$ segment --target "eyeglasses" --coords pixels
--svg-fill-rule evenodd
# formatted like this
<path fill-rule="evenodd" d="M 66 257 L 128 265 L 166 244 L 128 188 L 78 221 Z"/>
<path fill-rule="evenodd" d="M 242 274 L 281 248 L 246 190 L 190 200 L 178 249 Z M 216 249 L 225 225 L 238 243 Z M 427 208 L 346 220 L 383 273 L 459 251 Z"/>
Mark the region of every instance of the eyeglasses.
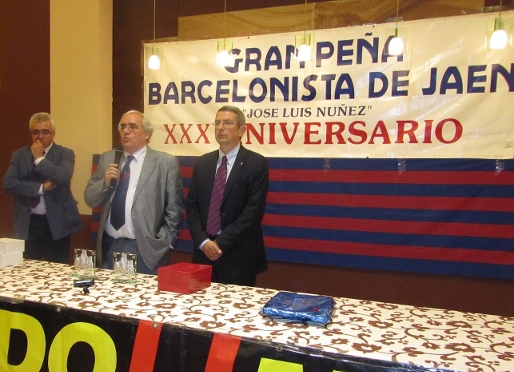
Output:
<path fill-rule="evenodd" d="M 30 133 L 35 136 L 40 136 L 38 135 L 43 134 L 45 136 L 47 136 L 53 133 L 53 131 L 47 130 L 41 130 L 43 131 L 38 130 L 34 130 Z"/>
<path fill-rule="evenodd" d="M 130 130 L 128 131 L 134 132 L 138 130 L 138 128 L 141 128 L 141 126 L 139 126 L 133 123 L 125 124 L 124 123 L 118 125 L 118 129 L 119 131 L 123 131 L 128 128 Z"/>
<path fill-rule="evenodd" d="M 222 123 L 225 128 L 229 128 L 232 127 L 238 123 L 231 120 L 216 120 L 213 124 L 217 129 Z"/>

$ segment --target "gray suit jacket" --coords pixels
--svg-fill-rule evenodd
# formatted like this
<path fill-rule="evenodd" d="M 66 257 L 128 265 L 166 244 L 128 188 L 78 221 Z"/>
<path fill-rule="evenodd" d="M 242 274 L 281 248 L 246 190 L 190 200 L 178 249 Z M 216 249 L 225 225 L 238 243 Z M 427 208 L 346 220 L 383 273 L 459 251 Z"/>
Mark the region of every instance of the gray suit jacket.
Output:
<path fill-rule="evenodd" d="M 147 151 L 135 193 L 131 213 L 138 248 L 146 265 L 151 269 L 155 269 L 160 261 L 172 246 L 176 245 L 182 221 L 184 210 L 184 199 L 183 182 L 177 158 L 167 153 L 157 151 L 147 147 Z M 102 256 L 102 237 L 109 212 L 114 189 L 104 185 L 104 177 L 106 170 L 110 164 L 114 163 L 114 150 L 101 154 L 97 169 L 88 182 L 84 195 L 86 203 L 92 208 L 101 207 L 101 212 L 97 243 L 97 253 L 100 263 Z"/>
<path fill-rule="evenodd" d="M 37 172 L 56 183 L 57 187 L 45 193 L 43 197 L 45 202 L 48 222 L 54 240 L 62 238 L 82 229 L 82 225 L 76 202 L 70 190 L 70 184 L 74 168 L 75 156 L 73 150 L 64 147 L 54 143 L 45 157 L 35 168 Z M 29 146 L 19 149 L 14 152 L 11 158 L 9 167 L 3 179 L 3 185 L 6 192 L 15 195 L 14 218 L 14 238 L 26 240 L 28 236 L 31 208 L 31 198 L 37 195 L 42 182 L 31 181 L 31 173 L 34 168 L 33 157 Z"/>

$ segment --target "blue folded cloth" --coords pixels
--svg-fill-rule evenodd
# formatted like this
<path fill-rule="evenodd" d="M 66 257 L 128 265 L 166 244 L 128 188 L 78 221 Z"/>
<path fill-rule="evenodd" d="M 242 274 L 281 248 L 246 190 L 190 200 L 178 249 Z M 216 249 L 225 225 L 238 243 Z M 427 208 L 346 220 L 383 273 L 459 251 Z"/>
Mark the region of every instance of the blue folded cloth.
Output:
<path fill-rule="evenodd" d="M 320 323 L 324 325 L 330 321 L 334 305 L 334 301 L 331 297 L 323 296 L 298 294 L 289 292 L 279 292 L 274 296 L 264 305 L 262 313 L 266 315 L 279 317 L 292 320 L 309 321 Z"/>

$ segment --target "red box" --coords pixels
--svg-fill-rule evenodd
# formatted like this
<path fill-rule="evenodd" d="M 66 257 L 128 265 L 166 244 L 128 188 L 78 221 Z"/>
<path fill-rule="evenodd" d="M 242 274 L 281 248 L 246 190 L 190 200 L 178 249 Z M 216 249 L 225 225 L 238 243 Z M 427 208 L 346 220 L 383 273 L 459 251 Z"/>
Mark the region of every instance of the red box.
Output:
<path fill-rule="evenodd" d="M 209 287 L 211 283 L 212 266 L 208 265 L 204 265 L 183 262 L 158 268 L 158 289 L 160 290 L 186 294 L 190 294 L 202 289 Z"/>

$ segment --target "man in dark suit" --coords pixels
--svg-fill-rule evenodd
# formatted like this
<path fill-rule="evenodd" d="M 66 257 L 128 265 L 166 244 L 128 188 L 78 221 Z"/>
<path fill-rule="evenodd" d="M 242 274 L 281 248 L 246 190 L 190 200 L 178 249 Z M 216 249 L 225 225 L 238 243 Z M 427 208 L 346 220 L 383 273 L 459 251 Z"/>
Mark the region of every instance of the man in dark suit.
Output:
<path fill-rule="evenodd" d="M 115 150 L 108 151 L 102 154 L 95 172 L 90 179 L 84 193 L 86 203 L 93 208 L 101 205 L 101 212 L 97 243 L 97 255 L 104 268 L 113 269 L 113 252 L 134 253 L 138 255 L 138 272 L 156 275 L 158 267 L 170 264 L 170 251 L 177 242 L 184 211 L 184 199 L 183 182 L 177 158 L 167 153 L 154 150 L 147 146 L 153 132 L 153 127 L 144 114 L 132 109 L 123 115 L 118 126 L 123 152 L 120 164 L 115 163 Z M 129 175 L 124 193 L 126 194 L 122 203 L 122 222 L 117 216 L 117 193 L 123 190 L 121 172 L 128 162 Z"/>
<path fill-rule="evenodd" d="M 212 281 L 221 283 L 254 286 L 257 274 L 267 269 L 267 264 L 261 222 L 265 209 L 268 186 L 268 166 L 267 159 L 261 155 L 247 149 L 241 145 L 241 139 L 246 129 L 245 125 L 246 121 L 244 114 L 239 108 L 232 106 L 224 106 L 217 111 L 214 126 L 216 140 L 220 146 L 218 150 L 201 156 L 195 165 L 187 198 L 187 219 L 194 245 L 193 254 L 193 263 L 213 265 Z M 223 183 L 218 204 L 216 195 L 217 184 L 215 180 L 216 174 L 222 174 Z"/>
<path fill-rule="evenodd" d="M 74 168 L 75 156 L 73 150 L 60 146 L 53 142 L 55 135 L 55 127 L 52 117 L 47 113 L 35 113 L 29 121 L 29 127 L 32 138 L 32 145 L 18 149 L 11 157 L 10 164 L 3 180 L 4 190 L 8 193 L 15 195 L 14 218 L 14 238 L 26 240 L 24 257 L 30 259 L 44 260 L 69 264 L 70 234 L 82 230 L 82 225 L 76 202 L 71 192 L 70 184 Z"/>

